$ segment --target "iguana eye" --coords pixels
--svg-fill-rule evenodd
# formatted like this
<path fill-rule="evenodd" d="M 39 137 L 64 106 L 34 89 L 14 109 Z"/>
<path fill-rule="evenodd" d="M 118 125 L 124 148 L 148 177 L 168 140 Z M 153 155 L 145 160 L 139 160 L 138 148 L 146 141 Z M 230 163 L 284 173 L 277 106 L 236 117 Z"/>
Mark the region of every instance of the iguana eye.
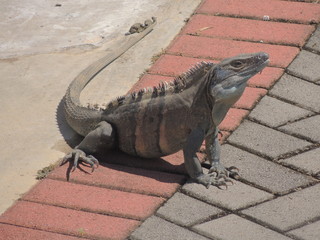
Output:
<path fill-rule="evenodd" d="M 235 61 L 231 62 L 231 66 L 237 68 L 238 68 L 242 67 L 243 63 L 244 62 L 242 62 L 238 60 L 239 61 Z"/>

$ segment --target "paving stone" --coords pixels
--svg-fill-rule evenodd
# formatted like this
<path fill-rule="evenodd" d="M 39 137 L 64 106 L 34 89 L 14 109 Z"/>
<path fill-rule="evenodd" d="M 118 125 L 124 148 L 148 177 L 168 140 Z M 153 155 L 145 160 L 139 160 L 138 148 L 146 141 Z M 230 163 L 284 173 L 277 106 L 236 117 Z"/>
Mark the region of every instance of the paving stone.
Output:
<path fill-rule="evenodd" d="M 259 88 L 246 87 L 246 88 L 239 100 L 235 103 L 233 107 L 238 108 L 249 109 L 249 110 L 253 108 L 256 104 L 267 92 L 267 90 Z"/>
<path fill-rule="evenodd" d="M 294 236 L 300 239 L 305 240 L 315 240 L 319 238 L 320 234 L 320 221 L 319 221 L 312 223 L 297 229 L 290 231 L 289 234 Z"/>
<path fill-rule="evenodd" d="M 285 163 L 301 169 L 306 171 L 310 174 L 320 174 L 320 148 L 316 148 L 316 149 L 311 150 L 292 157 L 280 161 Z"/>
<path fill-rule="evenodd" d="M 221 130 L 229 131 L 233 131 L 240 125 L 243 120 L 248 114 L 249 113 L 247 110 L 232 108 L 230 108 L 226 115 L 226 116 L 222 122 L 220 123 L 219 128 Z"/>
<path fill-rule="evenodd" d="M 86 212 L 41 204 L 30 202 L 20 201 L 0 216 L 0 222 L 41 230 L 83 237 L 99 239 L 124 239 L 139 225 L 139 221 Z"/>
<path fill-rule="evenodd" d="M 302 50 L 298 56 L 289 66 L 287 70 L 294 75 L 305 79 L 311 81 L 316 82 L 320 80 L 320 55 L 304 50 Z"/>
<path fill-rule="evenodd" d="M 157 86 L 162 82 L 169 82 L 175 79 L 172 77 L 157 75 L 145 74 L 130 90 L 129 92 L 139 91 L 137 90 L 142 89 L 144 89 L 142 88 Z"/>
<path fill-rule="evenodd" d="M 320 5 L 317 4 L 305 3 L 281 1 L 273 1 L 271 2 L 263 0 L 231 0 L 227 1 L 221 0 L 207 0 L 200 7 L 197 12 L 218 15 L 230 15 L 254 18 L 261 19 L 265 16 L 269 16 L 271 20 L 281 20 L 301 22 L 303 23 L 318 22 L 320 19 Z"/>
<path fill-rule="evenodd" d="M 139 228 L 134 231 L 130 237 L 130 239 L 135 240 L 162 240 L 173 239 L 194 240 L 194 239 L 201 240 L 209 239 L 186 229 L 181 227 L 155 216 L 152 216 L 145 221 Z"/>
<path fill-rule="evenodd" d="M 311 50 L 316 50 L 314 51 L 320 52 L 320 40 L 319 42 L 320 36 L 320 28 L 319 26 L 310 38 L 305 46 Z"/>
<path fill-rule="evenodd" d="M 238 145 L 250 150 L 258 153 L 273 159 L 278 157 L 284 154 L 301 149 L 307 146 L 312 145 L 308 142 L 291 136 L 267 127 L 261 125 L 256 123 L 245 120 L 239 127 L 228 139 L 230 143 Z"/>
<path fill-rule="evenodd" d="M 202 61 L 213 62 L 217 62 L 211 60 L 188 57 L 176 56 L 175 55 L 163 54 L 156 62 L 148 71 L 149 73 L 156 74 L 164 75 L 177 76 L 185 72 L 193 66 L 198 63 Z"/>
<path fill-rule="evenodd" d="M 142 220 L 150 216 L 164 202 L 163 198 L 156 197 L 133 193 L 126 192 L 98 187 L 79 184 L 49 179 L 45 179 L 28 192 L 23 198 L 25 200 L 43 203 L 51 205 L 60 206 L 75 209 L 85 209 L 86 211 L 122 217 L 132 218 Z"/>
<path fill-rule="evenodd" d="M 208 203 L 223 207 L 231 210 L 235 210 L 246 207 L 250 205 L 264 201 L 273 197 L 273 195 L 263 191 L 242 183 L 237 181 L 233 181 L 234 183 L 233 185 L 229 186 L 227 190 L 221 190 L 214 186 L 210 186 L 209 189 L 200 184 L 194 183 L 189 183 L 185 184 L 182 188 L 183 192 L 189 195 L 202 200 Z"/>
<path fill-rule="evenodd" d="M 54 240 L 82 240 L 85 238 L 80 238 L 76 237 L 53 233 L 49 232 L 41 231 L 33 229 L 16 226 L 11 225 L 7 224 L 1 224 L 0 222 L 0 239 L 5 240 L 20 240 L 24 239 L 41 240 L 47 239 Z"/>
<path fill-rule="evenodd" d="M 320 90 L 320 86 L 314 84 L 292 76 L 285 73 L 278 82 L 274 86 L 271 90 L 270 94 L 290 101 L 297 104 L 302 107 L 313 110 L 313 111 L 320 112 L 320 93 L 319 95 Z"/>
<path fill-rule="evenodd" d="M 288 66 L 299 52 L 299 48 L 295 47 L 276 45 L 257 43 L 248 42 L 214 38 L 203 37 L 186 35 L 181 35 L 176 38 L 171 45 L 167 51 L 172 54 L 180 54 L 187 57 L 205 58 L 221 60 L 226 58 L 245 53 L 257 52 L 261 51 L 266 52 L 270 55 L 270 66 L 282 67 L 283 68 Z"/>
<path fill-rule="evenodd" d="M 220 144 L 224 143 L 229 136 L 230 136 L 231 132 L 225 131 L 223 131 L 223 130 L 219 132 L 219 136 L 218 137 Z"/>
<path fill-rule="evenodd" d="M 268 240 L 272 239 L 283 240 L 288 240 L 291 239 L 276 232 L 250 221 L 233 214 L 232 214 L 201 224 L 193 227 L 196 231 L 204 235 L 215 239 L 226 240 L 236 239 L 247 240 Z"/>
<path fill-rule="evenodd" d="M 298 24 L 292 24 L 276 22 L 259 21 L 250 19 L 237 18 L 233 18 L 195 14 L 189 21 L 181 33 L 204 36 L 224 38 L 242 40 L 270 43 L 275 43 L 285 45 L 290 45 L 303 46 L 307 39 L 314 30 L 314 26 Z"/>
<path fill-rule="evenodd" d="M 283 231 L 287 231 L 299 225 L 307 222 L 310 220 L 320 216 L 320 184 L 316 185 L 294 193 L 289 194 L 267 202 L 261 204 L 242 211 L 245 214 L 249 215 L 254 218 L 273 226 L 278 229 Z"/>
<path fill-rule="evenodd" d="M 167 173 L 123 166 L 100 162 L 100 166 L 91 174 L 87 174 L 92 170 L 83 166 L 82 167 L 85 171 L 75 170 L 69 178 L 69 181 L 90 185 L 103 187 L 124 190 L 126 191 L 165 197 L 171 197 L 185 180 L 185 176 L 181 175 Z M 48 177 L 53 179 L 64 180 L 68 179 L 67 172 L 67 163 L 64 166 L 56 168 L 53 172 L 50 173 Z"/>
<path fill-rule="evenodd" d="M 252 111 L 249 116 L 250 117 L 262 123 L 271 127 L 277 127 L 291 121 L 305 117 L 313 113 L 309 111 L 287 103 L 272 97 L 265 96 Z"/>
<path fill-rule="evenodd" d="M 268 89 L 272 87 L 277 80 L 281 77 L 284 71 L 284 70 L 280 68 L 270 67 L 266 67 L 262 72 L 261 74 L 257 74 L 250 79 L 249 78 L 248 85 L 248 86 L 253 87 L 257 87 L 264 88 Z"/>
<path fill-rule="evenodd" d="M 270 161 L 266 160 L 255 155 L 240 149 L 227 144 L 222 146 L 221 153 L 221 161 L 226 167 L 235 166 L 240 170 L 239 175 L 244 179 L 273 193 L 283 194 L 291 190 L 299 187 L 304 186 L 314 181 L 309 177 L 285 167 Z"/>
<path fill-rule="evenodd" d="M 320 141 L 320 133 L 319 129 L 320 123 L 320 115 L 316 115 L 293 123 L 290 123 L 279 128 L 280 129 L 285 131 L 291 134 L 295 134 L 306 138 L 319 143 Z"/>
<path fill-rule="evenodd" d="M 167 201 L 164 206 L 157 211 L 157 215 L 168 220 L 172 222 L 178 223 L 180 225 L 184 226 L 188 226 L 192 225 L 197 222 L 205 220 L 209 217 L 217 215 L 222 213 L 223 211 L 215 207 L 203 202 L 193 198 L 181 193 L 177 192 L 174 196 Z"/>

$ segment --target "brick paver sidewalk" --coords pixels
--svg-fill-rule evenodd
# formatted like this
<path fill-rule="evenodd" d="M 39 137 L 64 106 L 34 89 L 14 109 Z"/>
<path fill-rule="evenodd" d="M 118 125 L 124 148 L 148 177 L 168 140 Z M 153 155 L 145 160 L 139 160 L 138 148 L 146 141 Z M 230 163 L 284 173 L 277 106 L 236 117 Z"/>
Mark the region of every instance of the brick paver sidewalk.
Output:
<path fill-rule="evenodd" d="M 140 239 L 244 239 L 296 239 L 313 240 L 320 239 L 320 185 L 318 179 L 320 175 L 320 27 L 315 28 L 320 19 L 320 5 L 318 1 L 242 0 L 204 0 L 182 31 L 133 89 L 154 85 L 162 81 L 170 80 L 201 60 L 216 61 L 242 53 L 264 51 L 270 54 L 271 64 L 261 74 L 252 78 L 242 97 L 229 112 L 220 127 L 223 131 L 222 162 L 227 166 L 235 165 L 240 169 L 241 179 L 224 191 L 214 187 L 206 188 L 198 184 L 187 182 L 181 152 L 161 159 L 152 161 L 132 157 L 115 152 L 103 157 L 107 160 L 92 174 L 88 174 L 89 168 L 77 169 L 68 182 L 66 174 L 68 166 L 59 167 L 20 199 L 16 204 L 0 216 L 0 239 Z"/>

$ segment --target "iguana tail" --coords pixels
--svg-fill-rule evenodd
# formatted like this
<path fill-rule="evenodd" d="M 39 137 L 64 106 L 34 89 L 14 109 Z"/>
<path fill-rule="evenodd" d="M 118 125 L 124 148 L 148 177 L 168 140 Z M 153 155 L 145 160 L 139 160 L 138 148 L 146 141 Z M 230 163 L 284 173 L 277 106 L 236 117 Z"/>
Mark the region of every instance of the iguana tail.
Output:
<path fill-rule="evenodd" d="M 63 99 L 65 116 L 68 123 L 77 133 L 83 136 L 87 135 L 91 131 L 96 128 L 97 124 L 101 121 L 101 111 L 96 110 L 87 108 L 81 105 L 80 100 L 80 94 L 84 87 L 103 69 L 119 57 L 151 31 L 154 27 L 156 23 L 156 20 L 153 16 L 152 21 L 150 20 L 145 21 L 145 24 L 134 24 L 126 35 L 135 34 L 131 36 L 127 36 L 124 40 L 119 43 L 120 47 L 113 50 L 107 55 L 95 62 L 90 65 L 85 69 L 71 82 Z"/>

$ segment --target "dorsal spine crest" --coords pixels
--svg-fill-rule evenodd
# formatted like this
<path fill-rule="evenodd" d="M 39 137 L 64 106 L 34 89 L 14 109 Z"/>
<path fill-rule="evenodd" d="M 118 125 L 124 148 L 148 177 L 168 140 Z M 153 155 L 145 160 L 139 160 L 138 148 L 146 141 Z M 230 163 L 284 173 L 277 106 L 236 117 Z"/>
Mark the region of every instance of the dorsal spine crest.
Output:
<path fill-rule="evenodd" d="M 193 80 L 199 80 L 197 79 L 193 79 L 194 75 L 201 71 L 208 71 L 213 65 L 213 63 L 209 62 L 202 61 L 191 68 L 186 72 L 180 75 L 173 80 L 169 82 L 163 81 L 157 86 L 144 88 L 124 96 L 117 97 L 117 98 L 109 103 L 105 109 L 106 110 L 110 110 L 124 104 L 129 104 L 135 102 L 141 101 L 143 99 L 149 99 L 158 97 L 170 94 L 173 94 L 181 92 L 187 88 L 192 84 Z"/>

